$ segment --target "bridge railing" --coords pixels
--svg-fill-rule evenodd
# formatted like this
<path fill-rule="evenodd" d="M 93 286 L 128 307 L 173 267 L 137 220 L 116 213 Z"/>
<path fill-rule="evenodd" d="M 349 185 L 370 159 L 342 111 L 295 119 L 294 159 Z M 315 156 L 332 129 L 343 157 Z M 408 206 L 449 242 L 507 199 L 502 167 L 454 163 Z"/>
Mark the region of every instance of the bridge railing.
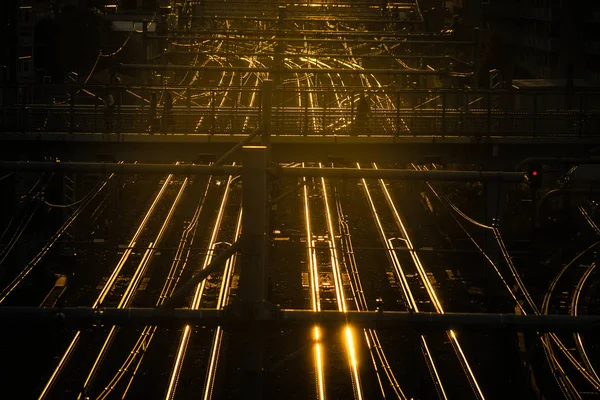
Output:
<path fill-rule="evenodd" d="M 591 90 L 570 92 L 517 90 L 509 91 L 435 90 L 398 90 L 390 87 L 382 88 L 335 87 L 301 88 L 282 86 L 274 90 L 272 114 L 273 135 L 378 135 L 495 136 L 598 135 L 600 131 L 600 91 Z M 38 85 L 19 87 L 2 87 L 0 99 L 0 131 L 29 133 L 52 132 L 86 133 L 93 132 L 140 133 L 217 134 L 240 134 L 251 131 L 260 125 L 262 94 L 258 88 L 235 87 L 221 88 L 154 87 L 150 86 L 120 86 L 110 87 L 63 85 Z M 116 104 L 111 111 L 107 111 L 101 99 L 111 92 Z M 167 113 L 164 108 L 164 90 L 170 91 L 174 107 Z M 358 106 L 364 94 L 370 109 L 366 111 Z M 156 107 L 150 107 L 153 93 L 156 100 Z"/>

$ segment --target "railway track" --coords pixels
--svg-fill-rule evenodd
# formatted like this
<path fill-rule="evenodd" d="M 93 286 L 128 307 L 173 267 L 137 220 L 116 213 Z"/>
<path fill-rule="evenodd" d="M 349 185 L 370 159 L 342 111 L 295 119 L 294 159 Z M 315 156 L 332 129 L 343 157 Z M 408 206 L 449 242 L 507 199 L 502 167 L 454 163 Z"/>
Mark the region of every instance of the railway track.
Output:
<path fill-rule="evenodd" d="M 528 291 L 507 249 L 499 229 L 494 226 L 487 226 L 472 219 L 455 206 L 447 196 L 434 188 L 431 183 L 427 183 L 428 187 L 440 201 L 448 206 L 450 210 L 469 222 L 481 228 L 492 231 L 507 268 L 509 269 L 508 274 L 503 274 L 500 266 L 495 264 L 453 214 L 455 220 L 486 259 L 501 280 L 515 302 L 517 307 L 522 314 L 549 314 L 552 302 L 553 294 L 557 292 L 559 281 L 566 285 L 567 290 L 558 292 L 565 295 L 574 301 L 580 283 L 585 275 L 583 272 L 575 273 L 575 280 L 565 283 L 563 278 L 578 259 L 597 245 L 597 242 L 579 254 L 570 262 L 563 267 L 551 283 L 545 294 L 541 307 L 537 306 Z M 540 339 L 548 365 L 564 397 L 578 399 L 587 393 L 590 385 L 595 392 L 599 390 L 597 377 L 594 371 L 585 364 L 586 360 L 585 355 L 578 359 L 570 349 L 576 347 L 574 342 L 572 347 L 567 344 L 555 333 L 543 334 Z M 577 387 L 582 384 L 587 388 L 582 390 Z M 428 168 L 412 165 L 419 170 Z M 590 223 L 590 219 L 586 218 L 586 222 Z M 577 372 L 576 376 L 570 376 Z M 582 216 L 586 217 L 584 211 Z"/>
<path fill-rule="evenodd" d="M 74 226 L 78 219 L 82 219 L 81 215 L 87 213 L 94 204 L 98 202 L 99 195 L 104 194 L 109 184 L 113 179 L 115 175 L 111 173 L 109 176 L 101 180 L 83 197 L 78 201 L 73 204 L 61 205 L 52 204 L 43 199 L 37 199 L 34 203 L 34 208 L 27 207 L 28 217 L 24 218 L 16 229 L 7 246 L 3 248 L 0 263 L 4 261 L 19 240 L 35 213 L 39 205 L 43 203 L 51 207 L 57 207 L 70 208 L 73 210 L 59 227 L 46 241 L 46 242 L 33 258 L 14 277 L 0 292 L 0 304 L 4 303 L 28 278 L 34 269 L 42 264 L 48 254 L 71 227 Z M 52 175 L 48 177 L 42 176 L 30 191 L 30 194 L 41 181 L 42 183 L 41 191 L 50 183 Z M 103 199 L 92 212 L 90 216 L 92 220 L 102 214 L 99 210 L 103 201 Z M 35 301 L 32 296 L 28 296 L 30 301 Z M 42 178 L 46 178 L 43 183 Z M 109 196 L 107 194 L 104 199 Z"/>
<path fill-rule="evenodd" d="M 193 333 L 197 336 L 192 342 L 194 353 L 194 363 L 204 364 L 206 371 L 206 381 L 196 382 L 195 389 L 210 388 L 208 392 L 202 390 L 204 398 L 210 398 L 214 387 L 222 335 L 222 331 L 219 327 L 214 334 L 209 330 L 201 329 L 193 332 L 191 326 L 186 326 L 181 332 L 174 358 L 164 398 L 174 398 L 178 391 L 189 390 L 193 383 L 188 382 L 185 388 L 179 388 L 182 370 L 185 362 Z M 240 230 L 241 207 L 240 200 L 241 193 L 234 176 L 229 176 L 222 190 L 222 196 L 209 241 L 207 247 L 207 251 L 200 269 L 204 269 L 223 246 L 229 246 L 234 238 L 239 236 Z M 197 286 L 189 306 L 192 310 L 202 307 L 216 307 L 220 304 L 225 307 L 229 299 L 236 257 L 227 262 L 225 273 L 212 275 Z M 208 345 L 212 337 L 213 346 Z"/>
<path fill-rule="evenodd" d="M 397 310 L 444 313 L 439 287 L 416 250 L 406 218 L 401 217 L 403 207 L 384 180 L 358 182 L 362 211 L 361 220 L 378 234 L 368 239 L 357 237 L 351 216 L 354 207 L 345 199 L 343 184 L 329 179 L 302 179 L 299 214 L 292 217 L 301 220 L 296 250 L 305 256 L 306 263 L 297 270 L 296 279 L 306 275 L 305 307 L 315 310 L 373 310 L 373 297 L 365 295 L 379 290 L 386 300 L 379 306 Z M 203 186 L 190 177 L 178 179 L 169 175 L 162 182 L 119 260 L 101 283 L 93 307 L 159 306 L 172 294 L 181 280 L 208 265 L 214 256 L 239 238 L 241 231 L 241 191 L 237 177 L 230 176 L 224 181 L 211 176 Z M 217 398 L 228 392 L 221 377 L 230 367 L 225 364 L 230 353 L 227 331 L 188 326 L 179 331 L 148 326 L 131 333 L 113 327 L 75 332 L 39 397 L 48 398 L 59 393 L 77 394 L 78 398 L 144 397 L 149 393 L 144 384 L 150 382 L 161 389 L 160 397 L 171 399 L 201 393 L 203 399 Z M 456 333 L 452 331 L 395 338 L 386 333 L 346 326 L 339 332 L 316 325 L 304 339 L 310 349 L 310 368 L 314 381 L 312 395 L 322 400 L 342 392 L 346 398 L 370 398 L 376 393 L 384 398 L 486 398 Z M 259 11 L 254 22 L 238 18 L 214 17 L 206 40 L 180 39 L 170 41 L 173 46 L 194 49 L 202 46 L 208 55 L 193 54 L 193 66 L 250 67 L 273 67 L 279 62 L 287 68 L 364 69 L 363 55 L 394 55 L 394 44 L 367 49 L 352 38 L 367 29 L 344 20 L 333 23 L 312 18 L 290 18 L 285 24 L 294 30 L 308 32 L 304 41 L 291 41 L 287 50 L 299 55 L 278 60 L 276 42 L 256 40 L 236 44 L 236 52 L 229 55 L 229 42 L 215 30 L 236 31 L 250 27 L 263 34 L 277 35 L 268 10 Z M 389 84 L 389 77 L 363 75 L 345 77 L 333 72 L 320 75 L 304 73 L 282 79 L 275 75 L 276 84 L 290 90 L 275 101 L 274 112 L 299 115 L 291 121 L 274 118 L 278 132 L 310 132 L 324 134 L 371 134 L 368 126 L 356 132 L 355 117 L 344 110 L 355 109 L 363 90 L 373 92 L 368 102 L 379 114 L 378 127 L 384 135 L 413 134 L 400 102 L 380 90 Z M 190 88 L 199 87 L 201 80 L 211 80 L 220 90 L 189 97 L 185 89 L 172 89 L 174 102 L 185 118 L 186 133 L 248 132 L 260 125 L 259 114 L 250 111 L 262 105 L 258 89 L 268 75 L 262 72 L 225 72 L 205 74 L 186 72 L 184 76 L 169 77 Z M 223 269 L 198 285 L 188 304 L 188 308 L 225 308 L 236 295 L 238 260 L 234 255 Z M 355 243 L 384 249 L 380 276 L 387 286 L 374 289 L 362 269 L 365 260 L 355 253 Z M 393 361 L 389 355 L 399 349 L 410 354 L 409 341 L 416 338 L 418 344 L 418 364 L 430 374 L 425 385 L 409 381 L 412 375 L 403 371 L 416 357 Z M 593 271 L 591 267 L 575 278 L 577 289 L 571 300 L 570 313 L 577 313 L 580 294 Z M 532 309 L 537 311 L 513 264 L 508 262 L 511 276 Z M 315 43 L 309 32 L 326 32 L 342 41 Z M 413 111 L 440 100 L 438 95 L 425 96 Z M 493 231 L 506 260 L 511 260 L 499 231 Z M 400 57 L 392 57 L 395 66 L 408 70 L 415 68 Z M 184 113 L 182 102 L 212 112 Z M 582 338 L 574 337 L 581 355 Z M 151 363 L 158 365 L 157 372 L 149 373 Z M 290 5 L 293 12 L 305 7 Z M 104 211 L 93 212 L 93 221 Z M 205 226 L 212 228 L 201 233 L 199 228 Z M 496 270 L 507 286 L 509 282 Z M 560 340 L 550 337 L 558 347 Z M 359 88 L 357 93 L 345 88 Z M 592 364 L 584 360 L 586 369 Z M 463 113 L 457 109 L 448 113 Z"/>
<path fill-rule="evenodd" d="M 172 207 L 184 187 L 183 183 L 173 182 L 173 176 L 169 175 L 160 185 L 158 190 L 138 225 L 136 230 L 115 266 L 100 284 L 100 290 L 95 299 L 92 306 L 96 307 L 108 304 L 113 304 L 122 307 L 130 303 L 138 288 L 145 271 L 149 264 L 149 259 L 155 251 L 154 245 L 156 238 L 151 238 L 158 228 L 158 240 L 162 237 L 170 221 L 174 208 Z M 39 398 L 45 398 L 55 384 L 79 345 L 82 338 L 88 339 L 82 347 L 92 346 L 91 349 L 98 346 L 96 350 L 88 350 L 82 357 L 89 360 L 96 351 L 97 357 L 91 362 L 90 373 L 87 378 L 79 376 L 83 373 L 78 361 L 76 372 L 66 374 L 69 382 L 65 382 L 68 387 L 83 387 L 76 383 L 80 378 L 83 385 L 84 392 L 93 378 L 96 369 L 99 365 L 116 332 L 114 328 L 108 332 L 107 339 L 94 344 L 103 335 L 94 335 L 87 332 L 77 331 L 67 347 L 41 393 Z M 178 186 L 177 191 L 169 186 Z M 171 204 L 165 205 L 169 200 L 170 195 Z"/>
<path fill-rule="evenodd" d="M 443 313 L 444 309 L 431 282 L 431 277 L 425 269 L 414 248 L 407 230 L 385 181 L 379 180 L 375 186 L 363 178 L 362 183 L 365 196 L 370 204 L 372 213 L 376 221 L 382 244 L 387 248 L 389 260 L 394 268 L 395 276 L 401 288 L 407 310 L 414 312 L 420 312 L 425 311 Z M 466 392 L 481 398 L 485 397 L 482 392 L 463 351 L 455 332 L 449 331 L 446 338 L 420 336 L 422 347 L 434 383 L 437 389 L 439 397 L 444 398 L 456 396 L 467 396 Z M 439 363 L 443 365 L 444 371 L 464 371 L 463 383 L 459 384 L 459 377 L 453 377 L 451 389 L 446 388 L 443 381 Z M 397 251 L 394 247 L 405 247 L 408 251 Z M 437 345 L 433 347 L 430 341 L 436 341 Z M 435 357 L 436 352 L 441 355 Z"/>
<path fill-rule="evenodd" d="M 597 374 L 590 361 L 584 346 L 581 335 L 575 334 L 571 337 L 551 333 L 544 335 L 546 356 L 551 367 L 555 371 L 555 377 L 565 397 L 571 399 L 589 398 L 591 392 L 594 397 L 600 388 Z M 595 268 L 595 264 L 587 265 L 581 264 L 582 257 L 589 257 L 590 250 L 599 245 L 595 242 L 592 246 L 580 253 L 560 270 L 550 285 L 544 297 L 541 310 L 545 314 L 553 313 L 560 314 L 576 314 L 582 289 L 590 275 Z"/>
<path fill-rule="evenodd" d="M 335 310 L 343 312 L 348 309 L 347 299 L 348 284 L 344 284 L 342 273 L 339 250 L 338 236 L 334 229 L 334 221 L 325 179 L 321 178 L 312 181 L 309 188 L 309 182 L 303 186 L 307 260 L 311 308 L 316 311 L 325 310 Z M 318 399 L 325 399 L 327 395 L 333 388 L 354 394 L 354 398 L 360 399 L 364 397 L 358 363 L 354 329 L 349 326 L 344 328 L 343 350 L 337 347 L 341 345 L 335 341 L 322 342 L 323 336 L 334 337 L 335 335 L 319 326 L 314 326 L 312 330 L 312 338 L 314 345 L 316 391 Z M 344 370 L 343 364 L 346 360 L 339 360 L 334 354 L 346 354 L 351 386 L 349 389 L 346 382 L 336 380 L 341 378 L 328 375 L 325 368 L 323 360 L 327 357 L 330 369 Z M 322 209 L 322 214 L 316 210 Z"/>
<path fill-rule="evenodd" d="M 191 257 L 192 249 L 199 225 L 200 219 L 213 178 L 209 178 L 201 198 L 197 203 L 193 216 L 187 223 L 180 237 L 166 277 L 165 279 L 157 279 L 160 281 L 164 281 L 154 305 L 158 307 L 173 293 L 181 276 L 185 272 Z M 139 334 L 137 340 L 118 370 L 112 377 L 102 390 L 96 397 L 98 399 L 104 399 L 120 389 L 123 397 L 127 395 L 130 389 L 157 331 L 157 326 L 146 326 Z"/>

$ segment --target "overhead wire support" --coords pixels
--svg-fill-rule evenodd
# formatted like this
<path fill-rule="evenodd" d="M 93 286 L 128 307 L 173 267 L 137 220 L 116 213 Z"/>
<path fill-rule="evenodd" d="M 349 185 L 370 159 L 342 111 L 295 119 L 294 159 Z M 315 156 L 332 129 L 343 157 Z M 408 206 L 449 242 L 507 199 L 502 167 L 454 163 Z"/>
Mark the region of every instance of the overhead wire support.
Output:
<path fill-rule="evenodd" d="M 521 183 L 526 181 L 525 173 L 521 172 L 489 171 L 422 171 L 403 169 L 367 169 L 316 167 L 295 168 L 291 167 L 277 167 L 269 169 L 274 176 L 289 177 L 334 177 L 352 179 L 364 178 L 369 179 L 414 180 L 441 181 L 491 181 Z M 169 173 L 183 175 L 240 175 L 244 167 L 230 165 L 224 166 L 181 164 L 108 163 L 64 162 L 34 162 L 0 161 L 0 170 L 15 171 L 83 172 L 92 173 L 118 173 L 154 174 Z"/>
<path fill-rule="evenodd" d="M 217 271 L 227 260 L 231 256 L 242 248 L 242 238 L 233 244 L 213 259 L 209 265 L 196 274 L 180 287 L 168 298 L 163 303 L 160 308 L 163 309 L 170 309 L 182 298 L 189 294 L 194 287 L 205 279 L 211 274 Z"/>
<path fill-rule="evenodd" d="M 269 43 L 273 42 L 304 43 L 316 43 L 320 44 L 325 43 L 335 44 L 344 43 L 372 44 L 409 45 L 443 45 L 466 46 L 472 46 L 476 43 L 470 41 L 438 40 L 408 40 L 386 39 L 366 39 L 358 37 L 346 38 L 296 38 L 267 36 L 263 37 L 248 37 L 240 35 L 230 35 L 222 34 L 220 35 L 187 35 L 183 36 L 171 35 L 158 35 L 149 37 L 149 39 L 160 40 L 164 39 L 175 40 L 214 40 L 225 40 L 233 42 L 254 42 Z"/>
<path fill-rule="evenodd" d="M 345 17 L 336 17 L 336 22 L 343 23 L 390 23 L 413 24 L 420 24 L 421 22 L 417 20 L 403 20 L 399 21 L 393 18 L 367 18 Z M 204 15 L 206 16 L 190 16 L 189 18 L 193 20 L 195 19 L 208 20 L 238 20 L 247 21 L 249 17 L 248 16 L 234 15 L 225 16 L 221 15 L 214 15 L 210 16 Z M 325 17 L 334 18 L 334 16 L 320 15 L 315 15 L 311 17 L 292 17 L 286 18 L 286 22 L 323 22 Z M 263 22 L 277 22 L 279 21 L 278 17 L 262 16 L 251 16 L 252 20 Z"/>
<path fill-rule="evenodd" d="M 406 33 L 395 31 L 381 31 L 371 30 L 367 31 L 345 30 L 338 30 L 334 31 L 326 30 L 321 30 L 297 29 L 295 30 L 279 30 L 278 35 L 289 37 L 290 36 L 302 36 L 306 35 L 317 36 L 332 36 L 337 37 L 341 36 L 348 37 L 383 37 L 406 38 L 415 39 L 446 38 L 444 37 L 453 38 L 450 34 L 432 32 L 418 33 Z M 180 35 L 206 35 L 209 33 L 217 35 L 246 36 L 256 36 L 268 38 L 272 38 L 272 36 L 266 36 L 264 30 L 242 29 L 211 29 L 210 31 L 204 30 L 184 30 L 186 31 L 171 30 L 170 33 L 175 36 Z"/>
<path fill-rule="evenodd" d="M 289 68 L 285 67 L 281 68 L 257 67 L 231 66 L 187 65 L 131 64 L 121 64 L 117 67 L 123 70 L 144 70 L 167 71 L 193 71 L 236 72 L 265 73 L 298 74 L 342 74 L 365 75 L 379 74 L 386 75 L 448 75 L 449 71 L 422 69 L 398 69 L 368 68 L 364 69 L 334 68 L 327 69 L 319 68 Z"/>
<path fill-rule="evenodd" d="M 444 60 L 448 59 L 452 60 L 456 60 L 454 56 L 447 55 L 409 54 L 405 55 L 399 54 L 356 54 L 350 55 L 346 54 L 326 53 L 284 53 L 280 56 L 288 58 L 347 58 L 351 59 L 356 58 L 383 58 L 387 59 L 394 58 L 405 59 Z M 165 54 L 171 54 L 179 56 L 196 56 L 200 55 L 221 56 L 227 56 L 231 54 L 224 52 L 202 51 L 192 51 L 188 52 L 184 51 L 170 51 Z M 235 55 L 239 57 L 274 57 L 276 53 L 257 52 L 237 53 Z M 462 63 L 469 63 L 462 60 L 458 60 Z"/>
<path fill-rule="evenodd" d="M 186 324 L 209 326 L 221 325 L 229 329 L 245 329 L 249 320 L 283 328 L 311 326 L 316 323 L 329 326 L 344 326 L 348 324 L 363 328 L 386 329 L 409 328 L 419 332 L 426 332 L 456 329 L 467 331 L 488 331 L 573 332 L 600 332 L 600 316 L 584 315 L 579 316 L 563 315 L 533 315 L 474 313 L 443 313 L 425 312 L 417 313 L 394 311 L 356 311 L 348 310 L 347 312 L 265 308 L 261 312 L 251 315 L 231 314 L 228 310 L 212 309 L 191 309 L 146 308 L 35 307 L 0 306 L 0 321 L 5 324 L 32 325 L 44 324 L 89 326 L 96 325 L 141 326 L 149 325 L 172 326 L 180 326 Z"/>
<path fill-rule="evenodd" d="M 261 134 L 261 128 L 256 128 L 255 130 L 239 142 L 216 161 L 213 165 L 216 166 L 220 166 L 224 164 L 228 159 L 240 149 L 244 146 L 251 142 L 253 139 Z"/>

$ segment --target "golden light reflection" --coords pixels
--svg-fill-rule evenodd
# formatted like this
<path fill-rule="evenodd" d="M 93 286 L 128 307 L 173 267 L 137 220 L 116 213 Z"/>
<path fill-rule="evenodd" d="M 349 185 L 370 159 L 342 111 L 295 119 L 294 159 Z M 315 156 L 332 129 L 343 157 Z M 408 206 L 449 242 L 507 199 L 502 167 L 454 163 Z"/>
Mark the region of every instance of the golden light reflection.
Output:
<path fill-rule="evenodd" d="M 438 314 L 444 314 L 443 308 L 424 267 L 411 241 L 405 226 L 401 218 L 387 187 L 386 183 L 383 179 L 379 179 L 380 186 L 385 196 L 386 200 L 392 211 L 396 222 L 401 231 L 409 253 L 417 269 L 418 273 L 431 300 Z M 458 352 L 458 357 L 460 362 L 466 370 L 467 376 L 472 385 L 475 392 L 480 399 L 485 399 L 481 388 L 466 357 L 454 332 L 451 329 L 448 334 Z M 378 169 L 377 164 L 373 163 L 373 168 Z"/>
<path fill-rule="evenodd" d="M 203 399 L 211 399 L 214 389 L 220 351 L 223 334 L 222 326 L 218 326 L 214 334 L 211 348 L 211 352 L 203 394 Z M 230 289 L 237 258 L 237 254 L 233 254 L 227 261 L 224 268 L 217 306 L 218 309 L 222 309 L 228 304 Z M 234 234 L 233 242 L 236 242 L 240 236 L 243 211 L 240 209 L 236 225 L 236 230 Z"/>
<path fill-rule="evenodd" d="M 321 345 L 320 340 L 320 330 L 318 326 L 315 326 L 313 330 L 315 343 L 314 347 L 316 368 L 317 386 L 318 398 L 321 400 L 325 399 L 325 381 L 323 369 L 323 358 Z"/>
<path fill-rule="evenodd" d="M 326 181 L 322 176 L 321 182 L 327 225 L 329 240 L 328 242 L 329 246 L 332 271 L 335 287 L 338 312 L 347 312 L 347 308 L 343 285 L 339 258 L 336 243 L 336 233 L 333 226 L 333 219 L 329 202 Z M 354 393 L 356 399 L 363 399 L 362 388 L 356 355 L 354 339 L 350 327 L 345 328 L 345 344 L 349 359 Z M 321 162 L 318 167 L 322 167 Z"/>
<path fill-rule="evenodd" d="M 306 228 L 307 257 L 309 264 L 309 274 L 311 286 L 311 301 L 313 311 L 320 311 L 319 290 L 318 274 L 315 249 L 313 244 L 310 217 L 310 211 L 308 199 L 308 191 L 306 183 L 306 178 L 303 178 L 304 186 L 303 185 L 304 209 Z M 314 348 L 314 352 L 317 386 L 317 395 L 319 400 L 325 400 L 325 381 L 323 367 L 323 361 L 322 346 L 320 342 L 321 337 L 320 328 L 316 325 L 313 329 Z M 302 167 L 305 167 L 303 162 Z"/>
<path fill-rule="evenodd" d="M 392 238 L 388 238 L 386 234 L 379 214 L 376 207 L 368 185 L 366 179 L 362 178 L 361 181 L 381 238 L 385 245 L 393 267 L 395 271 L 406 299 L 408 308 L 415 312 L 419 312 L 419 307 L 413 295 L 400 262 L 393 247 Z M 448 399 L 437 368 L 425 337 L 421 334 L 421 339 L 425 355 L 432 371 L 434 383 L 438 389 L 440 396 L 444 399 Z M 357 163 L 357 169 L 361 168 L 359 163 Z"/>
<path fill-rule="evenodd" d="M 363 399 L 362 390 L 360 384 L 358 366 L 359 368 L 359 361 L 356 352 L 353 330 L 350 326 L 346 326 L 345 330 L 346 342 L 348 350 L 349 360 L 352 371 L 355 381 L 357 384 L 355 387 L 355 398 L 359 399 Z"/>
<path fill-rule="evenodd" d="M 186 325 L 182 333 L 175 360 L 172 368 L 166 393 L 165 394 L 165 399 L 171 399 L 175 396 L 175 392 L 178 380 L 183 364 L 184 357 L 191 334 L 191 329 L 190 325 Z M 229 176 L 224 192 L 210 240 L 207 254 L 202 265 L 203 270 L 211 263 L 213 257 L 217 241 L 216 241 L 228 199 L 231 184 L 233 180 L 233 176 Z M 206 280 L 203 280 L 196 288 L 190 309 L 198 309 L 205 289 Z"/>

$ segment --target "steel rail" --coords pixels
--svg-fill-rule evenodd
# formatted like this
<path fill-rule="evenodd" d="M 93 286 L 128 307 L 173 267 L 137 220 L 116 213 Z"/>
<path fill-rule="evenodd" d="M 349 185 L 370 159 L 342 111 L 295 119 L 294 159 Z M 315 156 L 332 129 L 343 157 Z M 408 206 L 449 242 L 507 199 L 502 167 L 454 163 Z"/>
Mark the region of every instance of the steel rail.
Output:
<path fill-rule="evenodd" d="M 390 239 L 387 236 L 378 212 L 366 179 L 363 178 L 361 182 L 372 213 L 373 219 L 378 229 L 380 237 L 387 248 L 387 255 L 395 273 L 395 276 L 399 283 L 404 297 L 406 306 L 409 312 L 420 312 L 418 304 L 415 299 L 403 268 L 396 254 L 392 248 Z M 439 369 L 428 345 L 428 340 L 424 335 L 420 335 L 423 354 L 425 357 L 425 362 L 429 369 L 431 377 L 437 392 L 440 399 L 447 399 L 447 395 L 439 373 Z M 360 164 L 356 165 L 360 168 Z"/>
<path fill-rule="evenodd" d="M 486 229 L 493 229 L 490 227 L 478 223 L 460 211 L 450 200 L 445 194 L 439 194 L 431 184 L 427 182 L 429 188 L 443 205 L 445 206 L 454 220 L 492 267 L 508 291 L 523 315 L 527 315 L 522 303 L 517 297 L 515 292 L 508 283 L 496 265 L 473 237 L 458 219 L 455 213 L 466 219 L 468 221 Z M 557 376 L 559 374 L 566 376 L 562 367 L 556 360 L 555 355 L 548 353 L 551 350 L 549 342 L 540 337 L 541 342 L 544 346 L 544 350 L 548 362 L 553 364 L 556 368 L 552 368 L 552 372 L 556 379 L 562 392 L 567 393 L 570 382 L 567 378 L 564 384 L 559 383 L 561 382 Z M 412 164 L 415 169 L 424 168 Z"/>
<path fill-rule="evenodd" d="M 153 241 L 149 243 L 143 257 L 136 268 L 127 286 L 126 290 L 119 301 L 118 308 L 127 308 L 132 302 L 137 293 L 140 283 L 148 270 L 157 251 L 155 246 L 160 244 L 170 224 L 174 214 L 188 185 L 189 180 L 186 178 L 183 182 L 176 197 L 171 205 L 158 233 Z M 78 397 L 79 400 L 87 395 L 104 360 L 113 343 L 118 332 L 117 327 L 112 327 L 95 359 L 94 363 L 90 369 L 82 388 L 80 390 Z"/>
<path fill-rule="evenodd" d="M 574 357 L 556 335 L 555 333 L 550 333 L 549 336 L 545 336 L 539 337 L 544 348 L 544 352 L 549 363 L 553 364 L 556 368 L 552 367 L 552 372 L 563 393 L 574 387 L 561 365 L 556 359 L 550 340 L 554 342 L 574 367 L 578 371 L 595 387 L 597 387 L 597 382 L 594 377 L 589 374 Z M 529 316 L 522 303 L 518 300 L 514 292 L 508 284 L 507 281 L 496 266 L 485 252 L 460 223 L 453 214 L 451 214 L 455 220 L 475 245 L 482 253 L 498 275 L 515 301 L 517 306 L 525 316 Z M 544 297 L 542 305 L 543 315 L 547 315 L 551 294 L 559 279 L 573 262 L 600 242 L 596 242 L 590 247 L 578 255 L 560 271 L 556 278 L 554 279 Z M 504 248 L 502 252 L 504 259 L 510 267 L 512 262 L 503 242 L 499 239 L 495 228 L 494 233 L 500 247 Z M 527 302 L 534 311 L 534 315 L 540 315 L 530 296 L 526 293 L 526 289 L 521 282 L 519 286 L 525 289 L 524 296 L 524 302 Z M 433 187 L 428 183 L 429 187 L 442 202 L 451 206 L 453 205 L 447 196 L 443 195 L 443 201 Z M 520 281 L 520 277 L 512 265 L 511 271 L 514 278 Z M 564 383 L 559 378 L 556 374 L 562 374 Z"/>
<path fill-rule="evenodd" d="M 589 373 L 589 371 L 571 354 L 569 350 L 562 342 L 554 332 L 541 338 L 542 341 L 545 345 L 543 349 L 552 356 L 553 352 L 551 341 L 555 343 L 575 369 L 597 390 L 600 390 L 600 383 L 594 375 Z M 542 315 L 549 315 L 551 298 L 559 281 L 570 267 L 581 257 L 599 244 L 600 242 L 596 242 L 579 253 L 567 264 L 560 270 L 549 286 L 549 287 L 544 296 L 541 308 L 542 308 Z"/>
<path fill-rule="evenodd" d="M 343 254 L 344 266 L 349 278 L 349 282 L 355 305 L 358 311 L 368 311 L 368 306 L 358 271 L 358 265 L 355 256 L 355 248 L 353 245 L 349 225 L 346 219 L 341 200 L 340 195 L 336 187 L 334 187 L 334 194 L 338 219 L 338 231 L 340 232 L 341 248 Z M 365 340 L 370 353 L 380 389 L 384 398 L 385 396 L 385 390 L 378 365 L 378 360 L 382 371 L 387 379 L 390 386 L 397 398 L 403 400 L 407 400 L 407 397 L 402 390 L 397 380 L 378 336 L 377 331 L 370 329 L 364 329 Z"/>
<path fill-rule="evenodd" d="M 481 399 L 486 399 L 481 388 L 455 333 L 454 330 L 448 330 L 447 335 L 453 346 L 456 355 L 463 369 L 475 396 Z M 426 291 L 437 312 L 441 314 L 445 312 L 441 303 L 432 285 L 426 270 L 417 253 L 413 251 L 408 251 L 411 257 Z M 388 205 L 394 217 L 397 227 L 401 232 L 408 250 L 415 250 L 408 232 L 389 191 L 383 179 L 379 179 L 379 184 L 385 196 Z M 373 162 L 373 167 L 377 169 L 377 165 Z"/>
<path fill-rule="evenodd" d="M 124 265 L 133 251 L 135 245 L 141 233 L 145 228 L 150 218 L 154 213 L 160 200 L 164 194 L 173 176 L 169 175 L 164 181 L 159 191 L 154 198 L 128 245 L 115 267 L 111 271 L 110 275 L 95 300 L 91 308 L 97 308 L 102 305 L 104 300 L 115 283 Z M 46 398 L 66 366 L 70 360 L 70 358 L 76 349 L 82 336 L 81 330 L 78 330 L 73 337 L 70 342 L 46 383 L 38 399 L 42 400 Z"/>
<path fill-rule="evenodd" d="M 326 231 L 329 238 L 329 248 L 331 268 L 334 280 L 334 286 L 336 294 L 336 300 L 338 311 L 343 312 L 347 311 L 346 293 L 344 293 L 342 273 L 341 273 L 339 252 L 336 243 L 337 234 L 333 226 L 333 219 L 331 211 L 327 189 L 327 183 L 324 177 L 321 177 L 322 198 L 326 219 L 326 223 L 327 227 Z M 345 346 L 351 373 L 352 385 L 354 392 L 354 398 L 360 400 L 364 397 L 359 365 L 357 361 L 355 340 L 353 334 L 354 328 L 348 325 L 344 328 L 345 334 Z M 323 167 L 320 163 L 318 167 Z"/>
<path fill-rule="evenodd" d="M 596 267 L 596 264 L 592 264 L 586 271 L 577 284 L 571 305 L 570 315 L 577 316 L 579 308 L 579 302 L 581 294 L 588 279 Z M 584 364 L 587 370 L 598 380 L 600 379 L 590 359 L 583 342 L 582 336 L 578 333 L 574 333 L 574 337 L 577 349 Z"/>
<path fill-rule="evenodd" d="M 214 331 L 209 364 L 208 365 L 203 394 L 203 400 L 209 400 L 213 398 L 216 381 L 217 370 L 220 356 L 223 337 L 223 328 L 217 327 Z M 236 268 L 236 255 L 234 254 L 229 259 L 225 266 L 221 279 L 217 308 L 222 309 L 229 304 L 231 290 L 234 272 Z M 240 207 L 234 235 L 233 242 L 237 241 L 241 235 L 242 213 L 242 208 Z"/>
<path fill-rule="evenodd" d="M 306 250 L 308 265 L 309 284 L 311 296 L 311 307 L 312 311 L 317 312 L 321 311 L 321 301 L 318 266 L 314 244 L 311 219 L 310 214 L 310 204 L 307 184 L 303 184 L 303 193 L 304 215 L 306 238 Z M 322 361 L 323 357 L 324 347 L 320 340 L 320 326 L 316 324 L 312 325 L 313 357 L 314 369 L 316 388 L 316 396 L 318 400 L 326 400 L 326 389 L 324 369 Z M 301 178 L 305 182 L 306 178 Z"/>
<path fill-rule="evenodd" d="M 102 182 L 91 192 L 82 199 L 83 203 L 75 210 L 54 234 L 50 237 L 46 243 L 30 261 L 26 265 L 12 281 L 8 286 L 0 290 L 0 304 L 18 287 L 53 247 L 54 245 L 74 222 L 83 211 L 100 192 L 105 188 L 108 183 L 115 175 L 111 174 Z"/>
<path fill-rule="evenodd" d="M 168 296 L 173 293 L 178 283 L 180 278 L 187 266 L 190 255 L 194 248 L 193 245 L 198 226 L 200 215 L 204 207 L 212 181 L 212 177 L 209 177 L 203 194 L 197 206 L 191 221 L 184 230 L 181 237 L 166 280 L 155 306 L 159 307 Z M 97 395 L 97 400 L 102 400 L 108 397 L 116 387 L 117 385 L 130 370 L 134 363 L 137 362 L 132 372 L 123 394 L 125 396 L 133 381 L 135 379 L 137 370 L 141 364 L 157 330 L 157 326 L 146 326 L 140 335 L 134 347 L 130 350 L 129 354 L 108 384 L 106 384 L 102 392 Z M 154 247 L 159 250 L 161 248 Z"/>

